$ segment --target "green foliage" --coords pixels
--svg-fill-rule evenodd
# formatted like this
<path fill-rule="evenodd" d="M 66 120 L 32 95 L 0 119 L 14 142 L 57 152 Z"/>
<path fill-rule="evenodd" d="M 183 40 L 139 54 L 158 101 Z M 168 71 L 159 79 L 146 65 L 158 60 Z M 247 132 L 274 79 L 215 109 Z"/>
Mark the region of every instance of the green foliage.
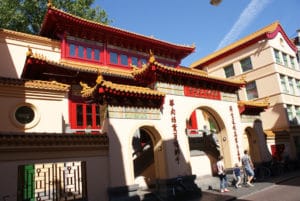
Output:
<path fill-rule="evenodd" d="M 0 27 L 17 31 L 29 33 L 34 34 L 38 34 L 42 24 L 43 19 L 47 9 L 48 0 L 0 0 Z M 98 6 L 92 8 L 91 7 L 95 0 L 53 0 L 52 3 L 53 6 L 64 11 L 86 19 L 107 24 L 111 23 L 105 11 Z"/>

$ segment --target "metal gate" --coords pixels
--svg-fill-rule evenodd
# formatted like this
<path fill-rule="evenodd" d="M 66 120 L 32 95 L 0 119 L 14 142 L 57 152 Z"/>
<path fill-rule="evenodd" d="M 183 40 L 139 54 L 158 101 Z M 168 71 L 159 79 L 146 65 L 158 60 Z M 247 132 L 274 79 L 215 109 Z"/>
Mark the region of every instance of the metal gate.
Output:
<path fill-rule="evenodd" d="M 78 201 L 83 200 L 87 200 L 85 166 L 85 162 L 79 161 L 73 162 L 50 163 L 38 164 L 32 164 L 19 166 L 18 185 L 18 201 L 53 201 L 74 200 Z"/>

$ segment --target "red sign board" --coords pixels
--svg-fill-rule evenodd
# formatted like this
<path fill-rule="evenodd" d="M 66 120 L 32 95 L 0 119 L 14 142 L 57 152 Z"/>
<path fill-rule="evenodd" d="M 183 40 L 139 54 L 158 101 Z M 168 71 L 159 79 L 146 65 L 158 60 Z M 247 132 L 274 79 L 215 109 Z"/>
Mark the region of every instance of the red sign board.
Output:
<path fill-rule="evenodd" d="M 184 95 L 186 96 L 202 98 L 213 99 L 219 100 L 221 99 L 221 95 L 220 91 L 211 89 L 196 88 L 187 86 L 184 86 Z"/>

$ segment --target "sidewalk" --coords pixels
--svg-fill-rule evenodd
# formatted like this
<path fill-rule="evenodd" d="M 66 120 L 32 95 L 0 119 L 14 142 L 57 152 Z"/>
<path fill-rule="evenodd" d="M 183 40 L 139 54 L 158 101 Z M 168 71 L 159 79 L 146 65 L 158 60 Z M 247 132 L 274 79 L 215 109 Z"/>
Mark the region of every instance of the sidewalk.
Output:
<path fill-rule="evenodd" d="M 230 186 L 227 188 L 231 191 L 230 192 L 224 193 L 220 193 L 219 190 L 219 178 L 217 177 L 207 177 L 201 178 L 197 180 L 197 184 L 202 190 L 203 194 L 201 198 L 197 200 L 192 200 L 195 201 L 230 201 L 235 200 L 244 196 L 247 195 L 260 191 L 273 185 L 278 184 L 285 181 L 295 177 L 300 177 L 300 170 L 297 170 L 292 172 L 286 173 L 278 177 L 272 177 L 266 181 L 262 182 L 255 182 L 253 187 L 250 187 L 246 185 L 242 185 L 242 188 L 235 189 L 237 188 Z M 230 182 L 232 178 L 229 174 L 228 181 Z M 209 186 L 211 186 L 212 190 L 209 189 Z"/>

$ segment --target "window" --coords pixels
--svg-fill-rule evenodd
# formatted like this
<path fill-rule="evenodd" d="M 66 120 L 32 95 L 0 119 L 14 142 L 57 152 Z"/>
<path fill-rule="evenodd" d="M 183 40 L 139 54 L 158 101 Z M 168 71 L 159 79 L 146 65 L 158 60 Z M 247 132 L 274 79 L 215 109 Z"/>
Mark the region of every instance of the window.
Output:
<path fill-rule="evenodd" d="M 276 63 L 281 64 L 280 54 L 279 50 L 275 49 L 274 50 L 274 54 L 276 62 Z"/>
<path fill-rule="evenodd" d="M 121 65 L 129 66 L 128 65 L 128 56 L 123 54 L 122 53 L 120 57 L 121 59 Z"/>
<path fill-rule="evenodd" d="M 73 129 L 77 130 L 83 129 L 83 134 L 86 129 L 100 129 L 101 127 L 101 113 L 100 115 L 101 109 L 101 105 L 93 103 L 94 104 L 83 103 L 85 102 L 78 102 L 70 100 L 70 119 L 71 129 Z M 95 131 L 97 132 L 91 132 L 94 133 L 99 133 L 99 131 Z"/>
<path fill-rule="evenodd" d="M 110 63 L 114 64 L 118 64 L 118 57 L 117 53 L 114 52 L 110 52 Z"/>
<path fill-rule="evenodd" d="M 300 80 L 296 80 L 296 81 L 297 95 L 300 96 Z"/>
<path fill-rule="evenodd" d="M 283 53 L 282 52 L 283 61 L 285 66 L 288 67 L 288 63 L 287 54 Z"/>
<path fill-rule="evenodd" d="M 233 65 L 232 64 L 224 68 L 226 78 L 231 77 L 235 75 Z"/>
<path fill-rule="evenodd" d="M 246 91 L 248 100 L 249 100 L 253 99 L 258 98 L 258 94 L 255 81 L 251 82 L 249 82 L 246 86 Z"/>
<path fill-rule="evenodd" d="M 130 67 L 130 63 L 131 64 L 135 66 L 139 67 L 142 65 L 147 63 L 147 60 L 141 57 L 138 57 L 138 55 L 133 55 L 127 54 L 124 52 L 118 52 L 118 50 L 113 50 L 109 52 L 110 58 L 110 63 L 116 65 L 118 65 L 122 67 Z"/>
<path fill-rule="evenodd" d="M 94 52 L 94 60 L 99 61 L 100 59 L 100 51 L 97 49 L 95 49 Z"/>
<path fill-rule="evenodd" d="M 295 94 L 294 83 L 293 82 L 293 78 L 289 77 L 288 78 L 289 92 L 291 94 Z"/>
<path fill-rule="evenodd" d="M 67 53 L 66 57 L 73 59 L 80 60 L 84 60 L 90 62 L 101 62 L 101 55 L 100 57 L 101 51 L 101 47 L 94 46 L 90 45 L 82 44 L 78 44 L 75 42 L 73 43 L 69 43 L 67 46 Z"/>
<path fill-rule="evenodd" d="M 281 84 L 282 92 L 287 93 L 288 93 L 288 91 L 286 83 L 286 77 L 284 75 L 280 75 L 280 80 Z"/>
<path fill-rule="evenodd" d="M 131 64 L 135 66 L 138 66 L 138 58 L 136 57 L 131 57 Z"/>
<path fill-rule="evenodd" d="M 292 105 L 287 105 L 286 108 L 288 118 L 289 122 L 293 122 L 293 109 Z"/>
<path fill-rule="evenodd" d="M 84 58 L 84 47 L 82 46 L 78 46 L 78 57 L 80 58 Z"/>
<path fill-rule="evenodd" d="M 291 67 L 295 69 L 295 60 L 294 62 L 295 58 L 291 56 L 290 55 L 290 59 Z"/>
<path fill-rule="evenodd" d="M 300 106 L 295 106 L 295 110 L 296 114 L 297 124 L 300 124 Z"/>
<path fill-rule="evenodd" d="M 18 108 L 17 109 L 15 113 L 15 117 L 18 122 L 22 124 L 26 124 L 31 123 L 34 119 L 34 110 L 30 107 L 26 105 L 22 106 Z"/>
<path fill-rule="evenodd" d="M 76 46 L 74 44 L 70 44 L 69 46 L 70 50 L 69 51 L 69 55 L 72 57 L 76 56 Z"/>
<path fill-rule="evenodd" d="M 141 64 L 142 65 L 147 64 L 147 60 L 146 59 L 142 59 L 140 60 Z"/>
<path fill-rule="evenodd" d="M 87 48 L 86 51 L 86 56 L 88 59 L 92 59 L 92 49 L 91 48 Z"/>
<path fill-rule="evenodd" d="M 240 61 L 240 62 L 243 72 L 253 69 L 252 68 L 251 58 L 249 57 L 248 57 L 244 59 Z"/>
<path fill-rule="evenodd" d="M 29 103 L 22 103 L 18 105 L 17 105 L 15 109 L 11 114 L 13 121 L 14 122 L 16 126 L 27 129 L 33 127 L 39 122 L 40 118 L 39 114 L 35 106 Z"/>

